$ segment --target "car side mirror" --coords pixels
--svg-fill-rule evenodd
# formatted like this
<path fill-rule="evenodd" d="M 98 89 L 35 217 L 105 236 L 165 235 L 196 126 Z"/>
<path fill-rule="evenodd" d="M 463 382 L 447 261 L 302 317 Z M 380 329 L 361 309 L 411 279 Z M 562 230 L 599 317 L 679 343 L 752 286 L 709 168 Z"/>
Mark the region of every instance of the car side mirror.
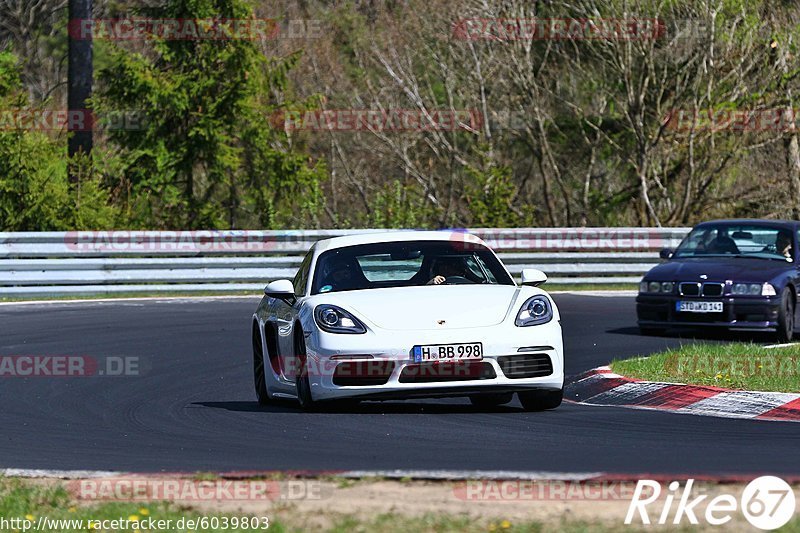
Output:
<path fill-rule="evenodd" d="M 539 269 L 523 269 L 521 275 L 521 279 L 522 285 L 531 286 L 535 287 L 541 285 L 547 281 L 547 275 Z"/>
<path fill-rule="evenodd" d="M 662 259 L 670 259 L 673 255 L 673 249 L 669 248 L 662 248 L 659 253 L 659 257 Z"/>
<path fill-rule="evenodd" d="M 282 300 L 291 300 L 295 298 L 293 282 L 284 278 L 280 280 L 272 281 L 265 287 L 264 292 L 267 296 Z"/>

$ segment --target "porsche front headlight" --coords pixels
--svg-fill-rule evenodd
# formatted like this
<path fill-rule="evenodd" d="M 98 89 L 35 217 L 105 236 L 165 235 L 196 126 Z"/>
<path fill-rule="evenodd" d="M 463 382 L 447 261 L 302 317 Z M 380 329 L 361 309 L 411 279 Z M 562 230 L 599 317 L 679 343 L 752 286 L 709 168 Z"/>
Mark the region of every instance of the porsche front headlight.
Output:
<path fill-rule="evenodd" d="M 337 306 L 331 305 L 320 305 L 315 310 L 314 315 L 316 323 L 322 330 L 332 333 L 359 334 L 366 332 L 366 328 L 361 321 L 360 321 L 350 313 Z"/>
<path fill-rule="evenodd" d="M 553 317 L 552 305 L 547 297 L 539 295 L 530 298 L 525 302 L 519 312 L 515 321 L 515 325 L 522 327 L 543 324 L 549 322 Z"/>

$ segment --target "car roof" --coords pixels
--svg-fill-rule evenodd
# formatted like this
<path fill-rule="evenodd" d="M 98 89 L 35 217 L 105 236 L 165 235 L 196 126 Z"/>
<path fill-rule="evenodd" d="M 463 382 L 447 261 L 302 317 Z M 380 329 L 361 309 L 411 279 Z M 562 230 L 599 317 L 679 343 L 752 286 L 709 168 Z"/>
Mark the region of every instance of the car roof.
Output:
<path fill-rule="evenodd" d="M 441 230 L 437 231 L 405 230 L 397 230 L 395 231 L 371 231 L 321 240 L 315 244 L 315 248 L 318 253 L 333 249 L 365 244 L 389 242 L 420 241 L 444 241 L 480 244 L 488 248 L 485 242 L 476 236 L 464 231 Z"/>
<path fill-rule="evenodd" d="M 758 219 L 718 219 L 716 220 L 706 221 L 696 225 L 696 227 L 701 227 L 707 225 L 726 224 L 730 224 L 734 225 L 737 224 L 759 226 L 781 226 L 794 228 L 798 225 L 798 221 L 782 220 Z"/>

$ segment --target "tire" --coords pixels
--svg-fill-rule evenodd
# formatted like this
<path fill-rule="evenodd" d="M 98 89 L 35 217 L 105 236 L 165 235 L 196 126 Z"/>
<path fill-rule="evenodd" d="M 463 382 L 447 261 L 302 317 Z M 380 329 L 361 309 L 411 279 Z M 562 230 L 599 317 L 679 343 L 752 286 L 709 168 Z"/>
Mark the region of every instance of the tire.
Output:
<path fill-rule="evenodd" d="M 492 408 L 511 402 L 513 398 L 513 393 L 487 393 L 483 394 L 479 394 L 468 396 L 472 405 L 478 408 Z"/>
<path fill-rule="evenodd" d="M 789 342 L 793 339 L 795 323 L 795 303 L 793 291 L 789 287 L 785 287 L 782 291 L 778 317 L 778 326 L 777 337 L 780 342 Z"/>
<path fill-rule="evenodd" d="M 640 326 L 639 329 L 641 335 L 646 336 L 659 336 L 664 334 L 666 330 L 662 328 L 644 327 Z"/>
<path fill-rule="evenodd" d="M 254 323 L 252 338 L 253 360 L 254 383 L 257 400 L 260 405 L 268 405 L 271 401 L 268 392 L 265 375 L 263 347 L 261 338 L 258 327 Z"/>
<path fill-rule="evenodd" d="M 540 411 L 554 409 L 558 407 L 562 403 L 563 395 L 563 389 L 557 390 L 535 390 L 527 392 L 518 392 L 518 397 L 523 407 L 527 411 Z"/>
<path fill-rule="evenodd" d="M 295 349 L 296 355 L 300 360 L 299 371 L 296 377 L 296 389 L 298 401 L 303 410 L 309 412 L 315 412 L 320 410 L 320 402 L 314 400 L 312 396 L 306 361 L 306 351 L 304 337 L 302 331 L 298 327 L 295 337 Z"/>

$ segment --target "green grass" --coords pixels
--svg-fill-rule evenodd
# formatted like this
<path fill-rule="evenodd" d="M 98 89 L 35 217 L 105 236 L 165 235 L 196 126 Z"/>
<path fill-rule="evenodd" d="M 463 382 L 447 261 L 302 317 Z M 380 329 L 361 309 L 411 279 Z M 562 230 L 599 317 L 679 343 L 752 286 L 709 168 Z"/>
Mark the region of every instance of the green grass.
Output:
<path fill-rule="evenodd" d="M 567 533 L 582 533 L 587 532 L 610 533 L 619 531 L 619 527 L 612 527 L 578 521 L 562 521 L 557 524 L 536 522 L 513 523 L 507 520 L 478 520 L 463 516 L 455 516 L 439 514 L 429 514 L 419 517 L 409 517 L 396 514 L 381 514 L 368 521 L 362 521 L 349 516 L 337 520 L 329 531 L 337 533 L 362 533 L 385 532 L 410 533 L 425 532 L 448 533 L 484 533 L 488 532 L 501 533 L 534 533 L 556 531 Z"/>
<path fill-rule="evenodd" d="M 651 381 L 662 381 L 721 387 L 730 389 L 785 392 L 800 392 L 800 344 L 781 348 L 768 348 L 750 343 L 736 343 L 720 344 L 701 343 L 687 345 L 635 359 L 615 360 L 610 365 L 614 372 L 628 377 Z"/>
<path fill-rule="evenodd" d="M 123 520 L 138 521 L 150 518 L 157 520 L 172 520 L 172 531 L 185 531 L 189 528 L 180 529 L 176 527 L 180 519 L 199 519 L 206 515 L 185 507 L 163 503 L 142 502 L 128 503 L 113 502 L 89 506 L 76 504 L 63 486 L 45 486 L 25 480 L 13 478 L 0 478 L 0 517 L 7 519 L 27 519 L 34 523 L 28 531 L 33 531 L 40 516 L 52 520 L 83 520 L 83 529 L 76 527 L 77 523 L 69 524 L 62 523 L 60 528 L 52 524 L 45 530 L 53 532 L 85 532 L 93 529 L 88 522 L 99 520 Z M 254 529 L 230 528 L 226 530 L 219 528 L 207 528 L 198 531 L 221 532 L 252 532 Z M 280 523 L 270 523 L 269 531 L 287 531 Z M 213 516 L 231 518 L 234 516 L 221 513 Z M 126 531 L 134 531 L 135 529 L 121 527 L 115 530 Z M 7 528 L 2 531 L 13 531 L 13 528 Z"/>

